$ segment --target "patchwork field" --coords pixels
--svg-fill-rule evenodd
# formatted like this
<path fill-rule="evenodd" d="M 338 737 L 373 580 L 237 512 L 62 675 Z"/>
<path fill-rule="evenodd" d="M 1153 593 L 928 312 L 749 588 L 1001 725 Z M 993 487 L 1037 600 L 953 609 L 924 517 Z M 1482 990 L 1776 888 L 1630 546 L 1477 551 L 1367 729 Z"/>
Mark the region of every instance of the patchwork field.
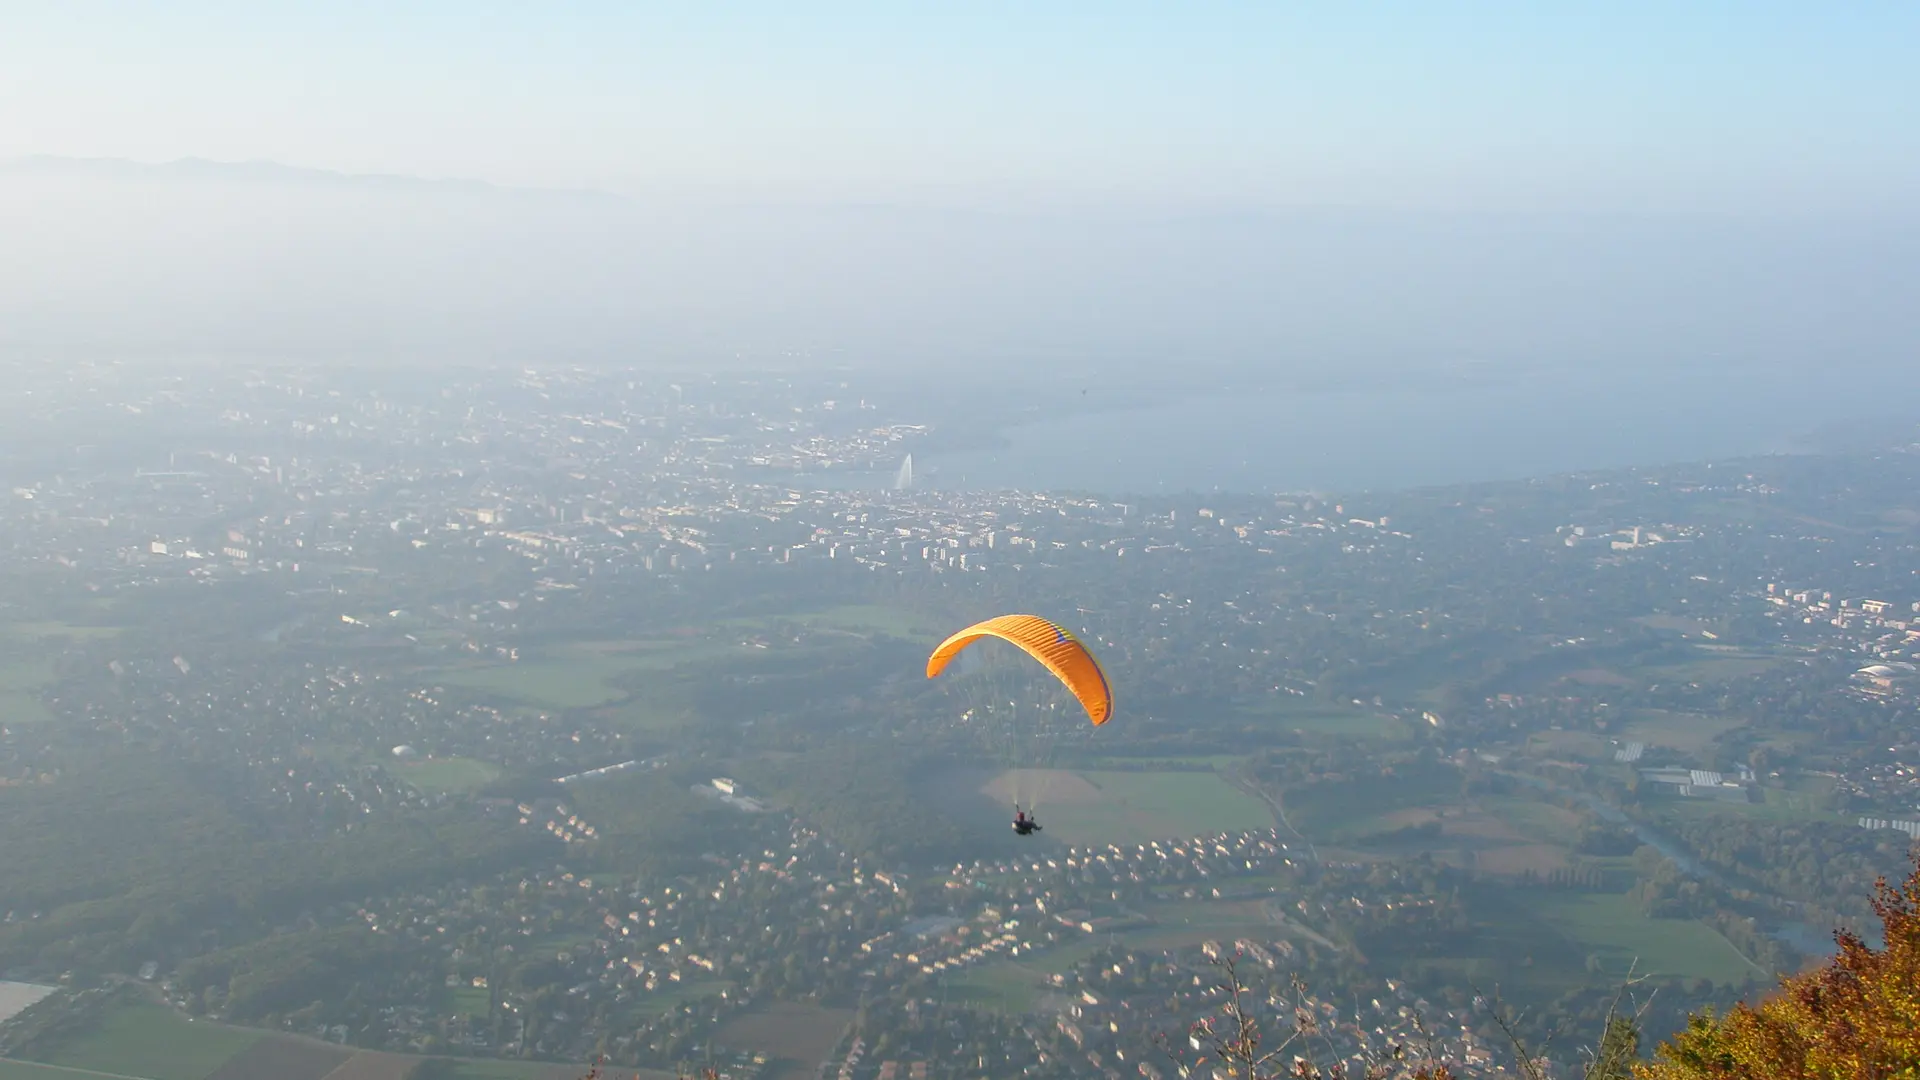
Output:
<path fill-rule="evenodd" d="M 991 778 L 978 789 L 998 806 L 1010 806 L 1017 799 L 1035 805 L 1046 834 L 1059 842 L 1075 844 L 1136 842 L 1220 832 L 1272 827 L 1272 818 L 1265 806 L 1212 771 L 1127 772 L 1123 771 L 1009 770 Z"/>
<path fill-rule="evenodd" d="M 714 1037 L 718 1045 L 732 1049 L 766 1053 L 776 1066 L 770 1074 L 772 1080 L 801 1080 L 814 1076 L 820 1063 L 825 1061 L 853 1016 L 849 1010 L 834 1010 L 780 1001 L 766 1008 L 734 1016 L 723 1024 Z"/>

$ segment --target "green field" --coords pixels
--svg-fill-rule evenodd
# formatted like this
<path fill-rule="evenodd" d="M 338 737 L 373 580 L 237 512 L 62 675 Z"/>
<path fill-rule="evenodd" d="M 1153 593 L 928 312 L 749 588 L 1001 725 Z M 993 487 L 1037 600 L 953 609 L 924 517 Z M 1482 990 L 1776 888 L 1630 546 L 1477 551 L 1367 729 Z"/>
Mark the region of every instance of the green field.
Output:
<path fill-rule="evenodd" d="M 820 611 L 778 616 L 750 616 L 722 620 L 721 625 L 740 630 L 774 631 L 784 624 L 804 629 L 835 631 L 860 635 L 877 634 L 932 643 L 937 642 L 959 626 L 943 629 L 936 620 L 878 605 L 842 605 Z"/>
<path fill-rule="evenodd" d="M 257 1042 L 264 1034 L 191 1021 L 160 1005 L 141 1003 L 110 1005 L 97 1025 L 52 1047 L 34 1047 L 33 1057 L 48 1064 L 153 1080 L 203 1080 L 229 1059 Z"/>
<path fill-rule="evenodd" d="M 1580 840 L 1582 829 L 1579 815 L 1560 806 L 1521 796 L 1479 796 L 1472 801 L 1475 807 L 1496 817 L 1525 836 L 1549 843 L 1571 846 Z"/>
<path fill-rule="evenodd" d="M 959 974 L 947 974 L 938 983 L 953 1000 L 1010 1013 L 1028 1012 L 1048 989 L 1045 980 L 1049 975 L 1066 972 L 1107 945 L 1103 937 L 1067 941 L 1052 949 L 1016 960 L 1003 957 L 971 966 Z"/>
<path fill-rule="evenodd" d="M 1267 918 L 1262 900 L 1205 900 L 1159 900 L 1146 905 L 1143 912 L 1152 922 L 1089 936 L 1073 935 L 1053 949 L 1016 958 L 1001 957 L 944 977 L 939 983 L 954 999 L 1005 1012 L 1027 1012 L 1047 990 L 1046 977 L 1066 972 L 1108 946 L 1110 936 L 1130 948 L 1150 951 L 1194 947 L 1207 940 L 1231 941 L 1244 936 L 1268 942 L 1284 938 L 1303 939 L 1299 929 Z M 1307 936 L 1325 943 L 1316 933 Z"/>
<path fill-rule="evenodd" d="M 428 792 L 463 792 L 475 790 L 486 785 L 501 774 L 502 768 L 496 764 L 470 758 L 451 757 L 393 763 L 391 770 L 396 776 L 417 789 Z"/>
<path fill-rule="evenodd" d="M 664 981 L 652 992 L 639 991 L 636 995 L 637 1007 L 642 1014 L 656 1014 L 686 1003 L 698 1001 L 718 994 L 724 990 L 731 990 L 735 984 L 727 980 L 708 977 L 700 979 L 691 979 L 678 983 Z"/>
<path fill-rule="evenodd" d="M 509 1061 L 505 1060 L 489 1061 L 468 1060 L 457 1062 L 451 1075 L 458 1080 L 570 1080 L 582 1074 L 582 1067 L 561 1066 L 550 1063 Z"/>
<path fill-rule="evenodd" d="M 1366 709 L 1288 699 L 1277 699 L 1269 705 L 1249 707 L 1240 711 L 1239 715 L 1273 725 L 1276 730 L 1369 739 L 1404 739 L 1409 733 L 1407 726 L 1396 717 Z"/>
<path fill-rule="evenodd" d="M 1136 843 L 1149 840 L 1272 827 L 1273 820 L 1265 805 L 1212 772 L 1055 771 L 1029 788 L 1040 793 L 1036 806 L 1048 836 L 1069 844 Z"/>
<path fill-rule="evenodd" d="M 567 650 L 552 657 L 507 664 L 450 669 L 434 674 L 438 682 L 549 709 L 583 708 L 608 704 L 624 697 L 626 692 L 609 681 L 639 667 L 618 657 Z"/>
<path fill-rule="evenodd" d="M 747 649 L 737 642 L 679 638 L 580 642 L 536 650 L 531 657 L 517 662 L 478 663 L 428 671 L 424 676 L 444 684 L 469 689 L 543 709 L 588 708 L 627 703 L 634 692 L 645 698 L 645 675 L 670 672 L 686 663 L 747 655 Z"/>
<path fill-rule="evenodd" d="M 997 960 L 970 968 L 962 975 L 950 976 L 940 982 L 943 993 L 951 1000 L 980 1008 L 1015 1014 L 1030 1012 L 1046 990 L 1041 973 L 1009 961 Z"/>
<path fill-rule="evenodd" d="M 1643 797 L 1643 803 L 1660 813 L 1676 818 L 1693 819 L 1720 817 L 1742 817 L 1783 823 L 1817 821 L 1852 822 L 1857 815 L 1850 816 L 1823 808 L 1814 796 L 1807 793 L 1773 788 L 1760 788 L 1764 802 L 1723 802 L 1718 800 L 1662 794 Z"/>
<path fill-rule="evenodd" d="M 668 690 L 657 692 L 645 689 L 632 697 L 599 710 L 596 715 L 616 728 L 636 732 L 665 732 L 691 722 L 695 716 L 695 710 L 680 695 Z"/>
<path fill-rule="evenodd" d="M 52 720 L 53 716 L 35 695 L 27 693 L 0 691 L 0 724 L 17 724 L 40 723 Z"/>
<path fill-rule="evenodd" d="M 52 662 L 43 659 L 23 658 L 8 658 L 0 661 L 0 693 L 27 693 L 36 691 L 53 680 Z"/>
<path fill-rule="evenodd" d="M 1408 960 L 1432 977 L 1529 994 L 1558 994 L 1576 986 L 1602 982 L 1614 985 L 1631 970 L 1640 975 L 1706 979 L 1723 986 L 1742 986 L 1771 977 L 1751 963 L 1720 934 L 1697 920 L 1645 918 L 1630 895 L 1581 893 L 1532 888 L 1484 889 L 1475 890 L 1476 938 L 1457 953 Z M 1590 957 L 1599 964 L 1598 972 L 1587 968 Z"/>
<path fill-rule="evenodd" d="M 0 623 L 0 636 L 18 641 L 37 641 L 64 638 L 82 641 L 103 639 L 115 636 L 122 632 L 120 627 L 77 624 L 52 621 L 21 622 Z"/>
<path fill-rule="evenodd" d="M 39 700 L 38 691 L 53 680 L 52 664 L 47 660 L 30 658 L 11 658 L 0 661 L 0 723 L 25 723 L 50 721 L 53 717 Z"/>
<path fill-rule="evenodd" d="M 57 1066 L 45 1065 L 0 1058 L 0 1080 L 100 1080 L 100 1073 L 78 1071 Z M 137 1080 L 147 1080 L 143 1076 Z"/>
<path fill-rule="evenodd" d="M 881 606 L 850 605 L 809 612 L 728 618 L 695 630 L 693 635 L 579 641 L 527 648 L 518 662 L 476 660 L 421 672 L 425 679 L 546 710 L 610 707 L 635 728 L 657 728 L 679 723 L 687 712 L 668 687 L 651 688 L 647 676 L 671 673 L 686 665 L 834 650 L 879 635 L 924 641 L 937 640 L 939 631 L 925 618 Z"/>
<path fill-rule="evenodd" d="M 454 1015 L 463 1015 L 484 1018 L 490 1015 L 491 1001 L 491 992 L 485 988 L 477 988 L 469 985 L 452 989 L 449 998 L 449 1012 Z"/>
<path fill-rule="evenodd" d="M 1641 915 L 1634 900 L 1623 894 L 1542 893 L 1529 899 L 1528 907 L 1542 920 L 1585 951 L 1597 954 L 1607 975 L 1623 976 L 1631 965 L 1637 973 L 1708 979 L 1721 984 L 1737 984 L 1770 975 L 1751 963 L 1718 932 L 1696 920 L 1651 919 Z"/>
<path fill-rule="evenodd" d="M 1734 717 L 1650 709 L 1638 709 L 1633 711 L 1631 720 L 1618 731 L 1616 737 L 1623 741 L 1641 741 L 1655 747 L 1665 747 L 1690 755 L 1698 756 L 1704 754 L 1720 736 L 1743 725 L 1744 721 Z"/>
<path fill-rule="evenodd" d="M 1159 900 L 1144 906 L 1143 911 L 1152 921 L 1151 925 L 1132 927 L 1120 932 L 1119 936 L 1131 946 L 1144 949 L 1163 949 L 1193 946 L 1210 939 L 1231 940 L 1240 937 L 1271 940 L 1288 935 L 1285 926 L 1267 917 L 1263 900 Z M 1234 879 L 1234 885 L 1245 884 L 1241 879 Z"/>
<path fill-rule="evenodd" d="M 1336 842 L 1377 832 L 1386 825 L 1385 818 L 1398 811 L 1436 805 L 1452 805 L 1460 800 L 1460 779 L 1457 770 L 1439 768 L 1393 776 L 1374 776 L 1343 782 L 1302 785 L 1287 790 L 1282 800 L 1290 825 L 1316 841 Z"/>
<path fill-rule="evenodd" d="M 1637 669 L 1634 673 L 1642 681 L 1648 683 L 1677 682 L 1708 684 L 1724 682 L 1764 672 L 1783 663 L 1785 658 L 1760 653 L 1731 649 L 1709 649 L 1698 646 L 1696 659 L 1681 664 L 1653 666 Z"/>

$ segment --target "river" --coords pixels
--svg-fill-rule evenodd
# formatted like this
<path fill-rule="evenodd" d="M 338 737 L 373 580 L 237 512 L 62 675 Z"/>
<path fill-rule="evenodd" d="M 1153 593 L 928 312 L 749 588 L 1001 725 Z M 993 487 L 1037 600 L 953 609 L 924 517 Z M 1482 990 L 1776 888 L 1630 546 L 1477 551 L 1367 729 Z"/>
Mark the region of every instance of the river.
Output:
<path fill-rule="evenodd" d="M 1732 881 L 1695 857 L 1676 840 L 1627 815 L 1617 807 L 1586 791 L 1563 787 L 1529 774 L 1507 773 L 1523 782 L 1554 794 L 1570 797 L 1580 802 L 1604 820 L 1628 828 L 1640 842 L 1657 850 L 1687 875 L 1729 889 L 1750 887 Z M 1806 955 L 1817 957 L 1829 956 L 1837 951 L 1831 929 L 1802 921 L 1792 921 L 1768 930 L 1769 935 Z M 1876 948 L 1885 946 L 1876 928 L 1863 928 L 1863 937 Z M 1771 899 L 1796 910 L 1805 907 L 1801 903 L 1775 895 Z"/>

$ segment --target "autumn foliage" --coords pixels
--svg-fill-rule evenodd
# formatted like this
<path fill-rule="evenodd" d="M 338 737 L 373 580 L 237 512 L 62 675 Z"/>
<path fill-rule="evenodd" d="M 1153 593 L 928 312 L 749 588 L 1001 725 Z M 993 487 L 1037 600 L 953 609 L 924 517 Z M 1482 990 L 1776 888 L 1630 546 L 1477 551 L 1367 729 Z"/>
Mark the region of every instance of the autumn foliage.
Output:
<path fill-rule="evenodd" d="M 1709 1013 L 1693 1016 L 1687 1028 L 1660 1045 L 1654 1061 L 1636 1069 L 1642 1080 L 1807 1080 L 1833 1078 L 1872 1080 L 1920 1080 L 1920 862 L 1900 888 L 1877 882 L 1874 909 L 1885 926 L 1885 950 L 1873 950 L 1852 932 L 1838 932 L 1839 953 L 1823 967 L 1783 979 L 1779 990 L 1753 1007 L 1742 1002 L 1720 1018 Z"/>

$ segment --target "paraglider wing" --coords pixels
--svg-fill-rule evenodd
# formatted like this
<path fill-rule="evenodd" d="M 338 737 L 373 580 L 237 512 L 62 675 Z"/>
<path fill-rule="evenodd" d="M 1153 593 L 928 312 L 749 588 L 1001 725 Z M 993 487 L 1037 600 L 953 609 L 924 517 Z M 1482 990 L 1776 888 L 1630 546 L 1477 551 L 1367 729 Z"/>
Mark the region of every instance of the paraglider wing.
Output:
<path fill-rule="evenodd" d="M 956 633 L 938 646 L 928 659 L 927 678 L 937 677 L 952 659 L 974 642 L 985 637 L 1000 638 L 1023 650 L 1044 666 L 1069 689 L 1083 706 L 1094 725 L 1104 724 L 1111 716 L 1112 698 L 1107 679 L 1097 660 L 1068 630 L 1040 617 L 1022 613 L 989 619 Z"/>

